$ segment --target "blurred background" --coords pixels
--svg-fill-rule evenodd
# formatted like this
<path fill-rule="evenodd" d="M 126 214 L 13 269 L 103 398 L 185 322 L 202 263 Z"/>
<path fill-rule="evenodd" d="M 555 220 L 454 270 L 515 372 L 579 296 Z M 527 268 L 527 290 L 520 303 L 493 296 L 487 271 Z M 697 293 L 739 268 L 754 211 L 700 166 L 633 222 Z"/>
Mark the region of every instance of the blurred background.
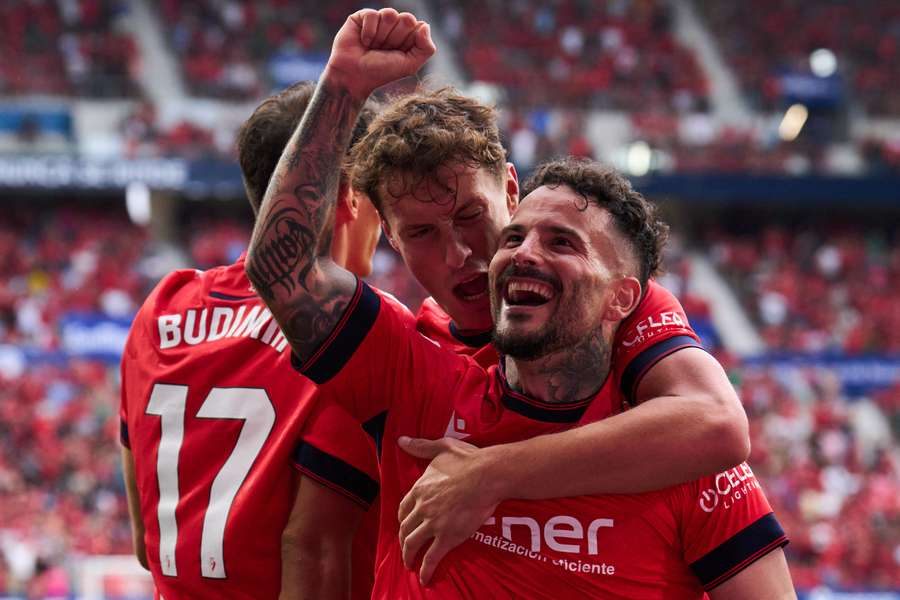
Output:
<path fill-rule="evenodd" d="M 681 298 L 694 327 L 726 367 L 751 417 L 752 464 L 792 541 L 786 551 L 801 598 L 900 598 L 900 68 L 900 2 L 871 0 L 616 0 L 488 1 L 415 0 L 397 4 L 430 22 L 439 50 L 426 76 L 435 85 L 451 84 L 500 108 L 506 147 L 523 178 L 538 161 L 566 154 L 589 156 L 615 164 L 664 209 L 675 233 L 662 282 Z M 235 260 L 247 244 L 252 220 L 235 160 L 234 133 L 261 98 L 297 80 L 319 76 L 335 33 L 347 14 L 365 4 L 349 0 L 1 0 L 0 5 L 0 497 L 0 598 L 152 598 L 149 580 L 132 556 L 118 449 L 118 361 L 131 318 L 146 294 L 167 271 L 182 267 L 204 268 Z M 387 245 L 378 249 L 372 281 L 417 309 L 423 295 Z"/>

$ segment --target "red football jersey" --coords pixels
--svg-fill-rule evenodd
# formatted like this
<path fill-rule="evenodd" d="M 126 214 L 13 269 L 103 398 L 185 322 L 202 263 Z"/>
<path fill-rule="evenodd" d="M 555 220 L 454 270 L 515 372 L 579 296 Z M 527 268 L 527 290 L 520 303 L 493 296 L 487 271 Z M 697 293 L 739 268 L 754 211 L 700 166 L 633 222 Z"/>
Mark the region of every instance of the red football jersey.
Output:
<path fill-rule="evenodd" d="M 166 598 L 277 598 L 280 590 L 281 535 L 292 506 L 303 461 L 312 455 L 343 476 L 334 478 L 347 486 L 342 492 L 367 507 L 377 494 L 377 467 L 370 438 L 346 412 L 333 405 L 316 412 L 317 428 L 342 431 L 341 437 L 327 436 L 306 445 L 299 439 L 314 406 L 314 385 L 291 368 L 289 347 L 278 326 L 245 277 L 243 259 L 234 264 L 205 271 L 182 270 L 165 277 L 152 292 L 135 318 L 122 359 L 122 443 L 133 451 L 149 565 L 159 592 Z M 368 539 L 357 539 L 359 548 L 370 553 L 376 542 L 369 528 Z M 357 597 L 368 597 L 368 590 L 358 590 Z"/>
<path fill-rule="evenodd" d="M 516 441 L 602 419 L 616 412 L 622 400 L 612 376 L 593 399 L 565 405 L 544 403 L 511 390 L 499 365 L 484 370 L 473 359 L 453 354 L 409 327 L 394 303 L 362 283 L 340 327 L 313 357 L 296 368 L 323 386 L 322 395 L 340 403 L 381 440 L 382 508 L 374 598 L 463 597 L 472 598 L 567 597 L 696 598 L 786 540 L 750 470 L 744 466 L 723 474 L 652 493 L 628 496 L 594 496 L 527 502 L 505 502 L 477 533 L 446 557 L 429 588 L 421 588 L 416 574 L 403 566 L 398 539 L 397 507 L 402 498 L 424 471 L 427 461 L 416 460 L 398 448 L 395 440 L 402 435 L 430 438 L 452 436 L 480 446 Z"/>
<path fill-rule="evenodd" d="M 632 404 L 641 379 L 652 366 L 670 354 L 687 347 L 700 347 L 700 340 L 691 327 L 681 304 L 673 294 L 654 280 L 650 280 L 645 294 L 635 311 L 619 325 L 613 343 L 613 372 L 626 403 Z"/>

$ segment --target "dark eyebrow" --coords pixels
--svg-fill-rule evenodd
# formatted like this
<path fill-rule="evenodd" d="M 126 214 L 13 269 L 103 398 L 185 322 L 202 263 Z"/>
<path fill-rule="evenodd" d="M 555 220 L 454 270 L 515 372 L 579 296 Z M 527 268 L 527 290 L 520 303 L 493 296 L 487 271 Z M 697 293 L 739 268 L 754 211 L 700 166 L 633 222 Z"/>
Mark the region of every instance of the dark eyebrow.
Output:
<path fill-rule="evenodd" d="M 520 233 L 524 231 L 524 226 L 517 224 L 509 224 L 501 230 L 500 236 L 506 235 L 507 233 L 514 232 Z"/>
<path fill-rule="evenodd" d="M 558 234 L 566 235 L 577 238 L 577 239 L 581 239 L 581 235 L 573 229 L 567 227 L 554 225 L 549 225 L 544 228 L 553 233 Z"/>

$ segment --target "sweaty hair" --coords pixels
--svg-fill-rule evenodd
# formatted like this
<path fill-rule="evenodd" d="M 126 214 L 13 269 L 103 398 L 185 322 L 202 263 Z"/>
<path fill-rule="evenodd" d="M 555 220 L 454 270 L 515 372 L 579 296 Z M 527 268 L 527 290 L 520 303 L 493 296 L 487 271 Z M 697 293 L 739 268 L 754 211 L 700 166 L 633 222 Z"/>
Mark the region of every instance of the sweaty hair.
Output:
<path fill-rule="evenodd" d="M 237 137 L 238 157 L 247 196 L 253 210 L 257 215 L 269 182 L 284 149 L 301 120 L 315 90 L 315 82 L 303 81 L 294 84 L 282 91 L 264 100 L 242 126 Z M 352 135 L 351 147 L 363 136 L 378 107 L 370 101 L 361 111 Z"/>
<path fill-rule="evenodd" d="M 391 195 L 398 196 L 412 192 L 417 183 L 436 175 L 439 169 L 454 163 L 477 168 L 483 167 L 499 178 L 505 169 L 506 153 L 501 143 L 495 110 L 473 99 L 462 95 L 449 86 L 438 90 L 417 92 L 394 101 L 373 120 L 366 134 L 353 149 L 351 156 L 353 167 L 352 185 L 354 189 L 364 191 L 382 215 L 384 201 L 379 191 L 380 185 L 398 174 L 404 179 L 404 188 Z"/>
<path fill-rule="evenodd" d="M 564 184 L 586 200 L 583 209 L 587 209 L 587 203 L 592 202 L 610 213 L 617 228 L 631 246 L 639 265 L 638 275 L 642 288 L 646 289 L 647 280 L 661 271 L 662 251 L 668 237 L 669 226 L 658 218 L 656 206 L 648 201 L 634 189 L 629 181 L 613 169 L 596 161 L 571 157 L 545 163 L 538 166 L 522 188 L 522 198 L 527 200 L 527 195 L 543 185 L 554 188 Z"/>

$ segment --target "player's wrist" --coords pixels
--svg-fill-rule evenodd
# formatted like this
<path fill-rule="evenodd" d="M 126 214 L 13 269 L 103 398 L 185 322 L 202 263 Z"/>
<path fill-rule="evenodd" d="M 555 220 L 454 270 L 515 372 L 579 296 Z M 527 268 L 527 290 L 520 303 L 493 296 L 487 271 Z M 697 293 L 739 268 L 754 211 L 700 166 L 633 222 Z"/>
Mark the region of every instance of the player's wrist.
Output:
<path fill-rule="evenodd" d="M 508 445 L 499 445 L 484 448 L 479 451 L 478 467 L 481 472 L 482 496 L 485 500 L 496 504 L 510 498 L 514 497 L 515 484 L 514 479 L 514 474 L 510 468 L 511 453 Z"/>
<path fill-rule="evenodd" d="M 374 90 L 369 86 L 364 83 L 363 79 L 358 75 L 341 68 L 329 62 L 326 66 L 319 80 L 320 85 L 327 86 L 331 89 L 346 92 L 361 107 L 366 101 Z"/>

